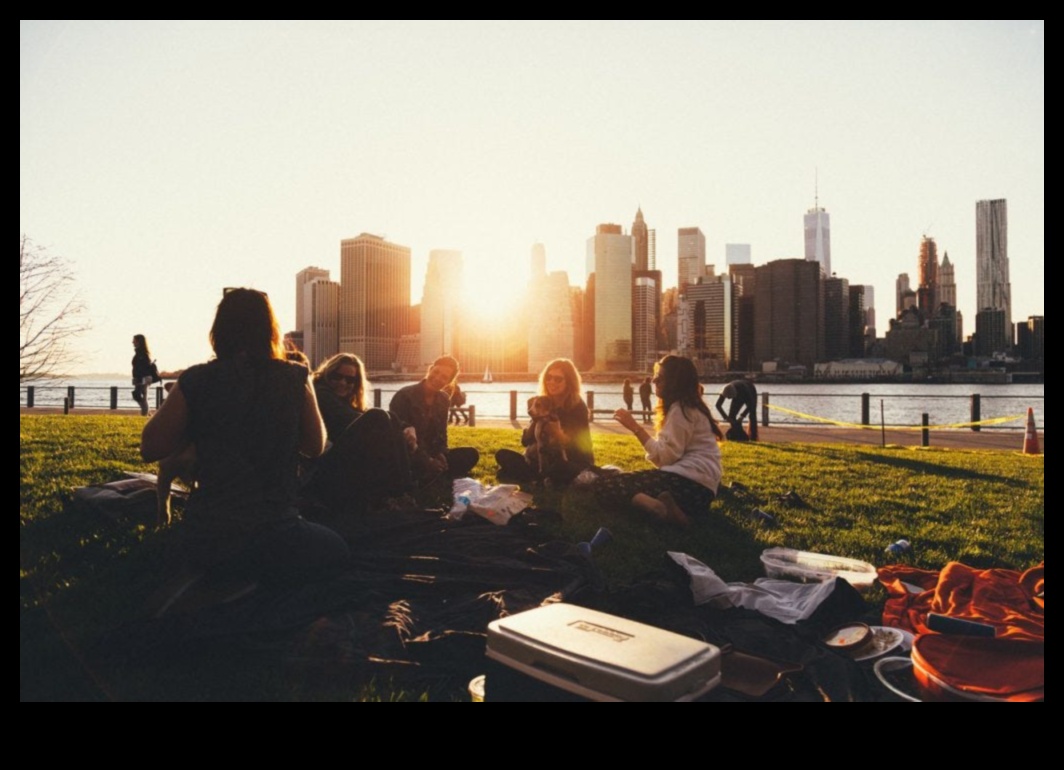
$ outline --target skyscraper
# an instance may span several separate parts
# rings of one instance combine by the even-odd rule
[[[568,275],[563,271],[554,271],[532,282],[530,297],[530,306],[535,309],[535,323],[528,325],[528,371],[539,372],[547,363],[556,358],[573,358],[575,353],[573,313]]]
[[[755,363],[777,360],[791,364],[801,364],[811,370],[816,363],[824,360],[825,338],[823,287],[819,265],[798,259],[775,260],[756,269],[756,287],[754,353]]]
[[[850,318],[851,302],[849,281],[845,278],[829,277],[822,280],[824,311],[824,359],[830,361],[846,358],[850,356],[852,327]]]
[[[864,356],[866,348],[866,339],[867,329],[866,325],[867,311],[865,304],[865,285],[850,285],[849,290],[849,305],[848,320],[849,324],[848,343],[848,357],[855,358],[860,358]]]
[[[296,303],[295,324],[294,328],[297,332],[304,330],[305,315],[304,306],[304,286],[318,279],[322,279],[329,280],[330,274],[328,270],[316,267],[309,266],[300,271],[296,275]]]
[[[1005,311],[1005,323],[1011,327],[1012,320],[1011,305],[1011,291],[1007,245],[1007,202],[1003,199],[977,201],[976,209],[977,313],[987,309]]]
[[[370,371],[392,370],[400,338],[406,331],[410,302],[410,248],[388,242],[379,236],[363,233],[357,237],[341,241],[340,336],[339,343],[341,352],[350,352],[360,356]]]
[[[658,334],[661,316],[662,279],[660,270],[637,270],[633,272],[632,307],[632,333],[633,345],[632,368],[639,371],[648,371],[656,358]]]
[[[429,256],[421,306],[420,335],[420,355],[419,368],[426,369],[439,356],[453,353],[458,311],[462,301],[463,267],[461,252],[448,250],[431,250]]]
[[[953,307],[957,307],[957,295],[954,266],[949,259],[948,252],[945,252],[938,271],[938,300],[939,304],[947,304]]]
[[[681,295],[685,290],[686,286],[695,282],[704,274],[706,261],[706,242],[704,234],[698,227],[685,227],[678,230],[678,288]]]
[[[731,368],[735,359],[738,340],[738,293],[730,275],[724,275],[714,278],[704,278],[689,287],[681,300],[678,321],[678,347],[682,356],[693,359],[700,374],[706,374],[723,372]]]
[[[546,253],[544,244],[538,242],[533,244],[531,251],[531,279],[533,283],[539,279],[546,278],[547,274],[546,265]]]
[[[587,271],[595,275],[594,314],[594,369],[602,371],[628,370],[632,365],[632,237],[623,234],[620,225],[605,224],[597,226],[596,234],[587,241]]]
[[[915,304],[915,292],[912,291],[910,280],[908,273],[901,273],[896,280],[896,311],[895,318],[900,318],[903,312]]]
[[[301,304],[303,308],[303,351],[314,368],[339,351],[338,332],[340,285],[333,281],[328,280],[326,271],[326,277],[317,279],[305,284],[303,288]]]
[[[995,354],[1006,352],[1012,345],[1011,335],[1012,331],[1004,310],[991,308],[984,308],[976,313],[975,350],[975,355],[981,357],[989,357]]]
[[[546,252],[543,243],[537,243],[532,246],[531,259],[531,280],[529,288],[528,307],[535,310],[535,323],[526,324],[527,341],[528,371],[538,372],[550,361],[556,358],[573,358],[575,354],[574,320],[568,276],[564,271],[556,271],[548,274],[546,270]]]
[[[804,217],[805,260],[819,263],[823,276],[831,277],[830,218],[825,209],[815,205],[812,209],[808,210]]]
[[[633,245],[633,263],[635,271],[645,271],[653,268],[649,266],[649,232],[640,206],[637,210],[631,230],[631,234]]]
[[[925,320],[931,319],[937,311],[939,302],[938,297],[938,268],[937,247],[933,238],[924,236],[921,242],[919,261],[919,285],[917,293],[919,307]]]
[[[874,342],[877,336],[876,327],[876,319],[874,286],[870,285],[864,285],[864,299],[865,317],[864,324],[866,328],[866,335],[870,338],[870,342]]]

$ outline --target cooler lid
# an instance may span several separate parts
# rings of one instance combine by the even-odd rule
[[[543,671],[552,679],[563,678],[589,689],[624,700],[675,700],[686,694],[709,689],[720,676],[720,650],[712,645],[662,629],[593,610],[563,603],[556,603],[495,621],[488,626],[488,656],[505,663],[509,660],[524,670]]]

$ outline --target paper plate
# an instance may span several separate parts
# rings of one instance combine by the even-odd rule
[[[881,626],[871,626],[872,640],[866,645],[851,653],[854,660],[859,661],[869,660],[883,656],[901,647],[905,641],[905,635],[900,629]]]

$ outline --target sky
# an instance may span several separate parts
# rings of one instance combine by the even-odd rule
[[[677,228],[697,226],[707,235],[707,262],[723,267],[725,243],[750,243],[754,264],[803,256],[803,215],[818,200],[831,216],[832,269],[852,283],[874,285],[880,336],[894,312],[894,279],[903,271],[916,280],[920,238],[931,235],[954,264],[966,335],[975,328],[975,201],[1006,198],[1014,321],[1044,314],[1044,21],[501,21],[157,22],[20,20],[20,234],[70,261],[93,328],[78,343],[80,372],[126,372],[134,333],[145,334],[162,369],[182,368],[210,357],[207,333],[223,286],[249,286],[269,292],[284,330],[294,327],[295,273],[309,264],[330,269],[339,280],[339,241],[367,231],[412,248],[412,302],[419,303],[430,249],[463,251],[468,303],[490,302],[526,285],[533,242],[545,243],[548,270],[567,270],[572,284],[584,284],[586,243],[600,222],[630,227],[638,206],[657,233],[657,257],[668,286],[676,283]]]

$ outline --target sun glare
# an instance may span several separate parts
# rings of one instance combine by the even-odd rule
[[[466,273],[466,286],[463,296],[463,311],[477,323],[498,325],[503,323],[518,313],[527,291],[526,283],[500,271],[479,271],[472,275]]]

